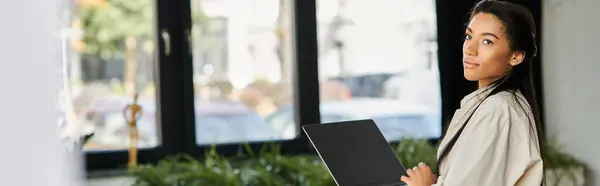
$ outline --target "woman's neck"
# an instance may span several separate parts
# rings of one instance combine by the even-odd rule
[[[501,78],[500,76],[500,78],[496,78],[482,79],[478,81],[478,89],[480,89],[486,87],[496,81]]]
[[[484,81],[486,80],[481,80],[479,81],[478,82],[478,89],[479,89],[483,88],[487,86],[492,82]]]

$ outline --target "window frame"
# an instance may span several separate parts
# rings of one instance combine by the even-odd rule
[[[157,147],[138,150],[138,164],[151,163],[156,162],[170,153],[180,148],[181,141],[176,134],[182,129],[179,127],[168,127],[162,123],[169,121],[176,121],[172,123],[178,123],[183,120],[179,113],[183,108],[177,99],[182,92],[180,88],[179,79],[184,78],[176,71],[182,66],[173,62],[178,58],[173,51],[178,51],[177,43],[181,42],[178,37],[177,32],[174,28],[178,20],[174,20],[172,14],[176,1],[156,0],[154,4],[155,29],[154,36],[156,43],[156,52],[155,71],[157,75],[154,76],[157,96],[156,124],[160,143]],[[100,151],[88,152],[84,151],[85,155],[85,167],[88,172],[108,171],[125,169],[128,161],[128,153],[127,149]],[[159,37],[163,31],[167,31],[170,35],[171,54],[167,56],[165,53],[165,41]]]
[[[304,1],[295,0],[292,4],[292,15],[293,55],[293,97],[294,116],[298,134],[296,138],[289,140],[282,140],[258,142],[253,142],[248,144],[251,148],[255,152],[265,145],[270,144],[275,144],[280,146],[283,153],[311,153],[310,145],[306,136],[301,130],[301,124],[309,124],[320,123],[319,102],[319,83],[317,73],[305,73],[307,72],[318,72],[318,59],[316,23],[316,0]],[[185,139],[183,142],[185,145],[184,153],[199,157],[204,155],[209,146],[204,145],[200,146],[196,144],[195,135],[195,122],[186,122]],[[244,144],[217,144],[215,147],[216,152],[225,156],[230,156],[245,152],[244,148]],[[186,23],[185,28],[189,30],[191,22],[190,16],[186,16]],[[191,55],[190,60],[186,69],[191,69]],[[192,106],[191,115],[194,115],[193,104]],[[191,81],[185,85],[192,86]],[[190,0],[186,0],[185,4],[189,4]],[[304,63],[298,63],[298,61],[308,61]],[[187,100],[194,100],[193,96]],[[190,10],[189,5],[185,10]],[[188,53],[186,50],[181,53]]]
[[[198,157],[203,156],[209,146],[197,146],[195,138],[195,113],[193,101],[188,100],[194,100],[193,77],[193,59],[187,33],[191,30],[191,0],[174,1],[162,0],[155,0],[155,12],[156,22],[155,39],[157,46],[156,78],[158,108],[156,112],[160,143],[156,148],[139,149],[138,164],[156,163],[165,157],[180,154],[187,154]],[[317,73],[302,73],[304,72],[318,72],[317,28],[316,21],[316,0],[304,1],[295,0],[292,4],[293,31],[294,67],[293,90],[295,111],[294,115],[297,126],[298,135],[295,139],[275,141],[274,143],[280,145],[283,153],[311,153],[311,148],[306,136],[301,130],[301,124],[309,124],[320,123],[319,102],[319,83]],[[126,169],[128,158],[127,149],[117,150],[85,152],[85,158],[86,170],[91,172],[117,170]],[[216,152],[226,156],[238,154],[243,148],[243,144],[216,144]],[[163,31],[168,31],[170,38],[170,55],[165,54],[165,40],[159,38]],[[272,143],[271,141],[249,143],[253,150],[259,150],[263,145]]]

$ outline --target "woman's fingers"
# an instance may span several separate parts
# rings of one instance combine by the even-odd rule
[[[404,176],[401,176],[401,181],[407,184],[412,185],[410,183],[412,182],[410,178],[406,176],[402,175]]]
[[[432,174],[432,172],[429,166],[428,166],[424,163],[420,162],[418,166],[419,166],[420,173],[422,173],[424,175]]]
[[[433,174],[430,167],[423,163],[419,163],[418,166],[406,170],[407,175],[405,175],[401,177],[401,181],[402,181],[410,186],[419,185],[430,185],[436,182],[437,178],[438,177],[434,174]]]
[[[413,169],[415,168],[411,169],[407,169],[407,171],[406,171],[408,176],[410,177],[414,177],[416,173],[417,172]]]

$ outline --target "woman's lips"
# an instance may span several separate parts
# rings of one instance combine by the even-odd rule
[[[480,65],[469,60],[463,60],[463,64],[464,68],[474,68],[479,66]]]

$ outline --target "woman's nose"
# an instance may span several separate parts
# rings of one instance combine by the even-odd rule
[[[470,43],[472,42],[467,42],[464,44],[463,51],[466,55],[473,56],[477,55],[477,51],[476,46],[473,46],[475,45]]]

